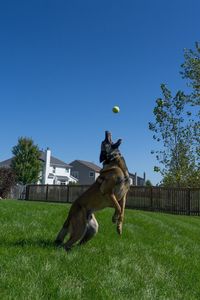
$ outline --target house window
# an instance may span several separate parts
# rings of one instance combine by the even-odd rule
[[[56,171],[56,167],[54,165],[53,167],[53,173],[57,172]]]
[[[89,174],[90,179],[91,178],[94,177],[94,171],[90,171]]]
[[[79,179],[79,172],[77,171],[72,171],[72,176],[78,179]]]

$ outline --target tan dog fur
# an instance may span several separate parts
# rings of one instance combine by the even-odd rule
[[[90,188],[77,198],[71,206],[68,216],[56,239],[55,243],[58,245],[62,244],[66,235],[70,234],[69,240],[64,245],[65,250],[70,250],[75,243],[83,244],[92,238],[98,232],[98,224],[93,213],[98,210],[111,206],[115,208],[115,212],[113,216],[112,221],[117,223],[117,232],[122,235],[122,228],[126,198],[127,193],[129,189],[129,179],[125,177],[124,173],[127,171],[124,160],[119,156],[102,170],[95,183],[90,186]]]

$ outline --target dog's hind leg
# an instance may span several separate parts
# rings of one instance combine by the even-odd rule
[[[85,244],[87,242],[91,239],[92,239],[93,236],[97,234],[98,230],[98,224],[96,219],[94,215],[92,214],[91,213],[88,217],[88,221],[85,234],[84,235],[79,243],[79,245]]]
[[[87,220],[86,215],[83,211],[78,215],[75,217],[77,218],[71,219],[70,226],[70,237],[69,239],[64,245],[65,250],[67,251],[71,250],[72,246],[82,238],[85,234],[87,227]]]
[[[63,226],[57,236],[55,241],[55,245],[58,246],[62,245],[63,242],[66,235],[67,235],[68,231],[68,219],[64,222]]]
[[[69,239],[64,245],[64,249],[67,251],[71,250],[72,246],[81,239],[83,235],[84,235],[86,230],[86,225],[84,229],[79,231],[72,234]]]

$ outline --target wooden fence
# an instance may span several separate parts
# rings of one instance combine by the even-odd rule
[[[200,188],[175,188],[147,187],[131,187],[131,188],[128,194],[126,206],[135,209],[147,210],[164,212],[168,212],[177,214],[194,215],[200,215]]]
[[[177,214],[194,215],[200,215],[200,188],[173,188],[151,187],[131,186],[130,190],[128,193],[126,205],[127,208],[146,210],[164,212],[168,212]],[[90,187],[87,185],[28,185],[26,189],[26,200],[40,201],[55,202],[71,203],[80,195]]]

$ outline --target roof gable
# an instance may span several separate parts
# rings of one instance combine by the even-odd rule
[[[0,163],[0,167],[10,167],[11,166],[12,158],[5,160],[1,162]]]
[[[50,158],[50,165],[58,166],[62,167],[66,167],[70,168],[72,167],[68,164],[52,156]],[[44,151],[40,151],[40,161],[41,159],[44,163],[45,159],[45,153]]]
[[[100,172],[101,169],[102,168],[97,165],[91,162],[86,161],[82,160],[76,160],[70,163],[71,166],[74,162],[77,162],[96,172]]]

